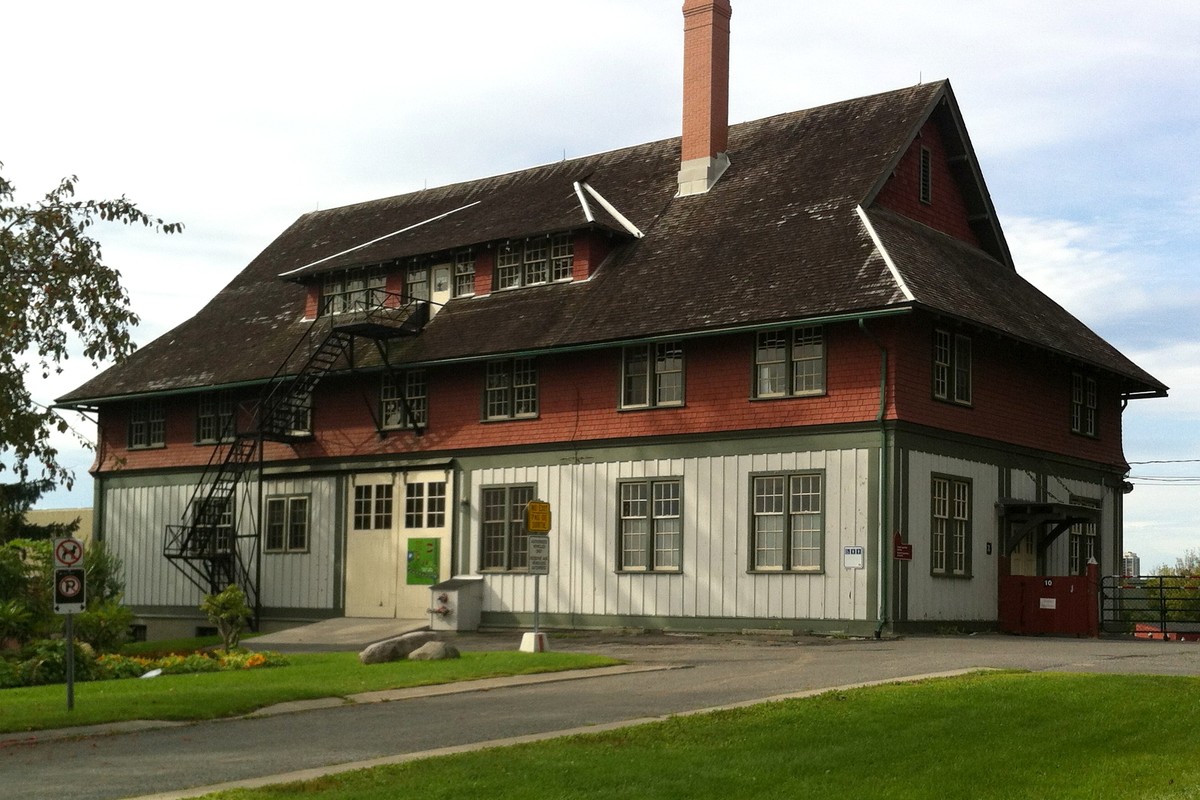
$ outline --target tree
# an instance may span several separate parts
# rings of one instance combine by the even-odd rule
[[[237,647],[247,622],[254,612],[246,605],[246,598],[242,589],[235,584],[231,584],[221,593],[206,595],[199,609],[205,613],[209,621],[216,626],[223,641],[223,649],[227,654]]]
[[[30,523],[26,520],[26,514],[43,494],[53,488],[53,482],[47,479],[35,481],[6,484],[0,484],[0,544],[16,539],[41,540],[73,536],[78,529],[80,520],[76,518],[73,523],[52,523],[41,525]]]
[[[1161,565],[1157,570],[1157,574],[1161,575],[1184,576],[1195,576],[1200,575],[1200,551],[1192,549],[1187,549],[1182,557],[1176,558],[1174,566]]]
[[[60,464],[49,437],[53,431],[67,432],[67,421],[54,410],[35,403],[25,381],[31,365],[46,379],[52,371],[60,373],[74,335],[82,345],[82,354],[96,366],[103,360],[120,360],[134,350],[129,329],[138,323],[117,270],[102,262],[100,243],[88,233],[96,221],[143,226],[168,234],[183,231],[182,223],[166,223],[145,213],[123,196],[115,200],[75,200],[76,176],[67,177],[35,204],[16,203],[15,186],[0,174],[0,455],[11,459],[11,468],[22,482],[40,470],[40,478],[70,486],[74,476]]]

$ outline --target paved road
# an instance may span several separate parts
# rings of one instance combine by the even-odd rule
[[[586,636],[553,641],[554,649],[605,653],[640,664],[675,668],[400,700],[69,739],[29,741],[0,735],[0,793],[5,798],[70,798],[80,800],[170,794],[196,787],[428,751],[703,709],[811,690],[974,667],[990,667],[1083,672],[1200,675],[1200,645],[1143,641],[1028,638],[993,635],[907,638],[895,640],[768,639],[752,637]],[[465,649],[515,649],[516,635],[463,635],[458,645]]]

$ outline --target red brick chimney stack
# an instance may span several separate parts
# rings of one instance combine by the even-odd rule
[[[679,196],[708,192],[729,164],[727,155],[730,20],[732,12],[729,0],[684,0],[684,36],[683,118]]]

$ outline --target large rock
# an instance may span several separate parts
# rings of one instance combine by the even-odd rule
[[[415,650],[436,638],[436,634],[429,631],[416,631],[372,644],[359,653],[359,659],[362,664],[371,664],[391,662],[405,659]]]
[[[409,660],[433,660],[456,659],[460,657],[460,653],[454,646],[441,641],[429,641],[407,655]]]

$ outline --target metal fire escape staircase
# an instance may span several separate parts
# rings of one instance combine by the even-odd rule
[[[311,437],[312,394],[324,377],[339,367],[355,368],[354,340],[364,338],[374,342],[385,370],[392,371],[384,346],[388,340],[418,335],[429,319],[429,302],[375,290],[350,313],[319,317],[304,331],[252,407],[255,423],[248,432],[225,431],[225,442],[215,448],[178,525],[166,526],[163,555],[204,593],[218,593],[233,583],[241,587],[247,596],[247,605],[255,610],[256,628],[259,606],[259,539],[264,517],[260,492],[249,491],[255,476],[261,488],[264,441],[294,443]],[[258,508],[248,515],[248,524],[238,525],[242,515],[235,512],[240,500],[242,508]],[[289,375],[288,366],[303,358],[300,369]],[[412,413],[402,395],[406,415]]]

